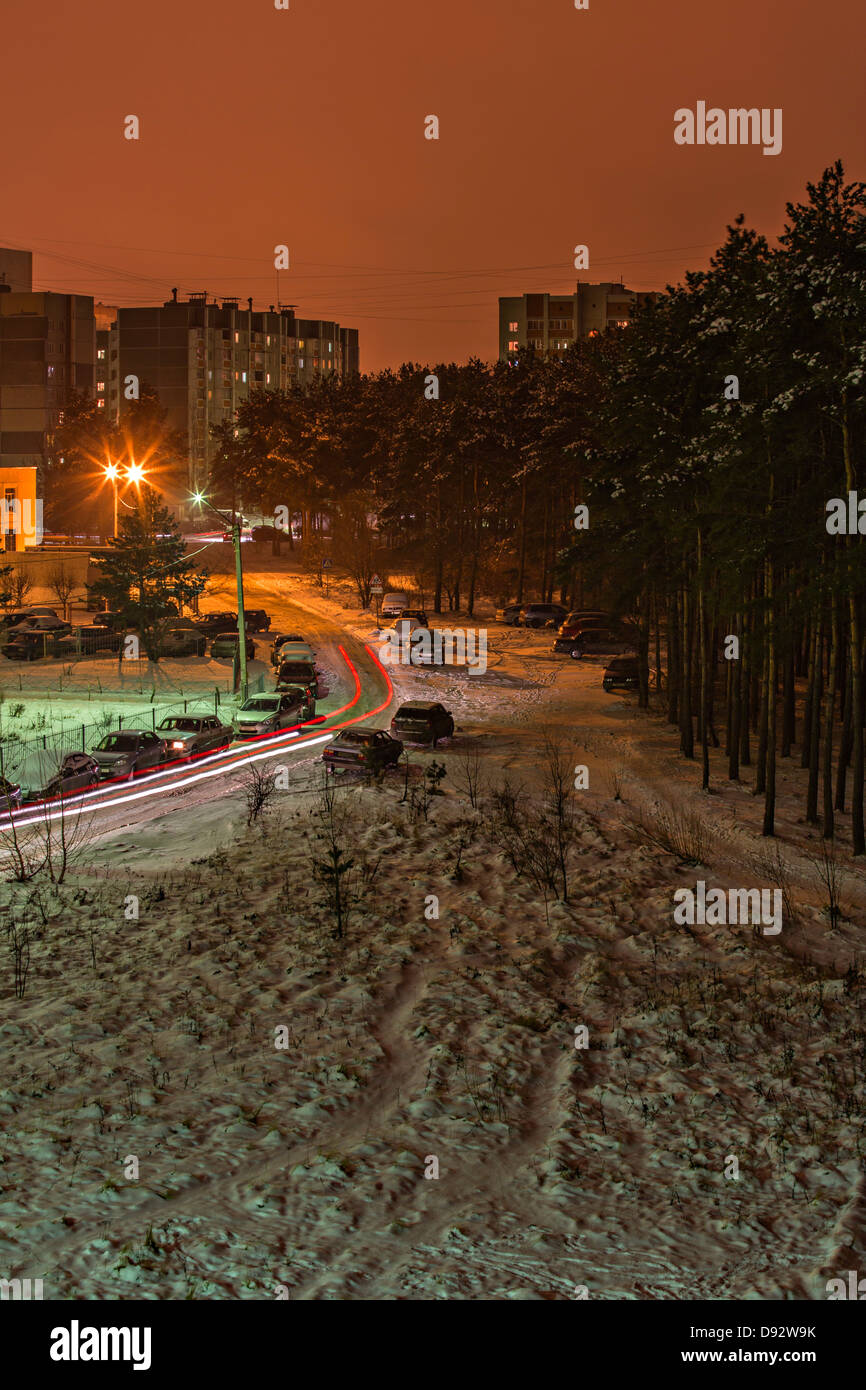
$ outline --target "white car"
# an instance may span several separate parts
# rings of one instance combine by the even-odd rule
[[[409,607],[408,595],[401,591],[384,593],[380,608],[380,616],[394,618],[399,617],[404,609]]]

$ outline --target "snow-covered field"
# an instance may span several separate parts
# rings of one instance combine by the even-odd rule
[[[863,1267],[864,895],[863,869],[840,856],[841,921],[828,920],[817,833],[796,819],[800,767],[781,768],[779,870],[759,836],[760,809],[746,784],[727,785],[717,753],[710,797],[659,717],[600,690],[600,668],[552,656],[551,635],[489,626],[492,659],[485,676],[391,668],[399,699],[424,693],[454,711],[458,734],[434,752],[416,752],[408,793],[400,770],[371,788],[341,781],[336,794],[354,902],[340,941],[314,868],[323,853],[315,755],[293,768],[289,790],[250,828],[239,784],[223,793],[219,818],[194,820],[183,801],[148,834],[114,832],[58,886],[5,885],[5,907],[34,924],[26,993],[14,997],[10,954],[4,957],[0,1274],[43,1277],[46,1298],[274,1298],[281,1285],[294,1298],[575,1298],[729,1299],[822,1298],[829,1270]],[[575,794],[566,903],[547,900],[504,852],[496,794],[506,778],[539,804],[545,795],[545,735],[590,782]],[[773,937],[747,927],[675,924],[673,892],[700,879],[723,887],[784,881],[788,900],[782,933]],[[250,594],[293,603],[368,640],[373,624],[338,587],[327,600],[298,575],[249,576]],[[663,852],[642,830],[663,811],[703,834],[700,864]],[[445,766],[442,794],[423,803],[418,788],[432,762]],[[480,789],[469,796],[474,750],[480,754]]]

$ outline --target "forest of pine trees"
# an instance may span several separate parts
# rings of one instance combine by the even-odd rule
[[[262,508],[290,507],[310,537],[326,518],[335,538],[362,540],[375,517],[375,542],[433,598],[433,609],[473,611],[481,593],[501,598],[560,597],[570,604],[600,598],[639,622],[643,705],[650,701],[650,667],[661,671],[659,694],[686,756],[700,761],[703,783],[709,784],[709,748],[723,746],[731,779],[750,766],[765,804],[764,834],[774,833],[776,758],[798,757],[807,773],[806,818],[832,837],[835,813],[851,805],[853,852],[863,854],[866,573],[860,535],[829,533],[827,503],[866,486],[862,468],[866,358],[866,185],[848,184],[838,163],[787,210],[783,232],[774,247],[737,218],[706,271],[691,273],[636,316],[630,326],[575,345],[563,361],[523,352],[515,363],[418,366],[340,381],[331,378],[287,394],[260,393],[239,411],[240,433],[223,432],[214,482],[224,499]],[[589,527],[576,533],[573,513],[580,502],[589,509]]]

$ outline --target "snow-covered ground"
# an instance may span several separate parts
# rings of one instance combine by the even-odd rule
[[[27,993],[15,999],[8,954],[0,978],[4,998],[0,1274],[43,1277],[46,1298],[271,1298],[280,1284],[295,1298],[571,1298],[582,1285],[591,1298],[822,1298],[828,1271],[864,1267],[863,871],[839,853],[843,919],[832,929],[822,888],[818,834],[799,820],[800,768],[780,764],[779,842],[794,916],[775,937],[745,926],[677,925],[672,894],[701,880],[724,887],[776,882],[750,786],[726,783],[720,754],[713,753],[713,795],[706,796],[658,714],[639,714],[631,697],[603,694],[599,667],[553,656],[550,635],[488,625],[491,663],[485,676],[391,667],[396,700],[424,694],[454,711],[458,733],[434,752],[415,751],[408,799],[400,770],[372,788],[342,782],[337,793],[356,899],[342,940],[336,940],[313,868],[322,855],[315,752],[293,767],[289,786],[262,820],[248,829],[240,783],[128,832],[115,829],[68,878],[28,911],[34,926]],[[590,777],[577,799],[568,903],[545,902],[497,845],[492,794],[506,777],[542,797],[546,734]],[[311,632],[335,624],[366,642],[374,626],[342,585],[325,595],[290,571],[247,576],[250,600],[309,611]],[[702,863],[687,863],[651,844],[635,822],[652,822],[657,807],[703,826]],[[444,793],[423,809],[416,788],[432,762],[445,766]],[[481,805],[471,806],[465,779],[475,748],[481,753]],[[28,886],[5,887],[5,903],[24,921]]]

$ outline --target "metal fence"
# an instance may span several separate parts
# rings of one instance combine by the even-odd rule
[[[21,765],[29,752],[49,749],[61,756],[74,751],[89,751],[111,731],[123,728],[141,728],[155,730],[158,723],[168,716],[189,713],[220,715],[220,705],[229,702],[216,688],[212,695],[187,698],[170,704],[152,704],[142,711],[125,711],[105,710],[99,719],[83,723],[69,722],[31,738],[21,739],[7,732],[0,740],[0,776]]]

